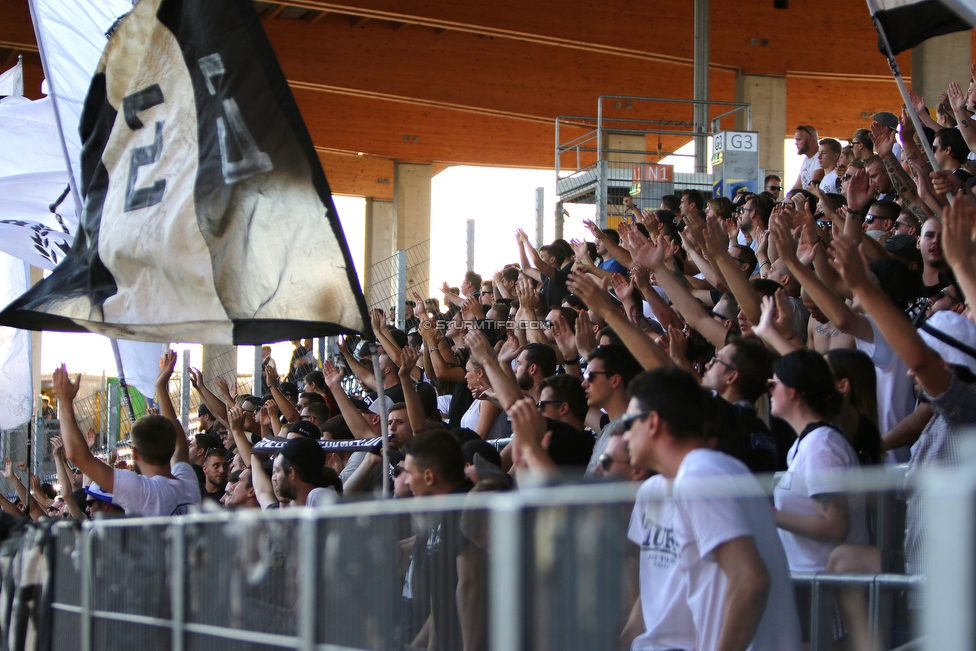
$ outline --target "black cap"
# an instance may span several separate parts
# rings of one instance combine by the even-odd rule
[[[500,454],[493,444],[479,438],[476,440],[470,440],[465,442],[462,447],[466,463],[475,464],[475,455],[478,454],[486,461],[492,463],[500,469],[502,464]]]
[[[325,452],[314,439],[302,437],[288,440],[282,448],[280,454],[299,471],[300,476],[308,483],[318,485],[321,481],[321,477],[325,462]]]
[[[297,433],[306,438],[313,439],[321,439],[321,431],[317,426],[309,421],[304,420],[300,420],[290,425],[288,432],[291,433]]]
[[[299,394],[298,388],[296,384],[291,382],[281,382],[278,387],[280,392],[284,395],[294,398],[297,398]]]

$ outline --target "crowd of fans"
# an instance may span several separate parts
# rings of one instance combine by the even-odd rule
[[[515,235],[512,262],[487,279],[469,271],[456,289],[444,284],[442,302],[416,294],[402,306],[403,331],[378,310],[371,312],[379,372],[374,374],[369,344],[350,336],[340,342],[341,360],[315,365],[310,342],[298,342],[284,380],[266,354],[261,395],[239,395],[219,376],[209,388],[197,372],[190,379],[202,397],[198,432],[184,436],[167,390],[177,356],[167,353],[157,383],[158,412],[132,426],[132,468],[115,467],[94,456],[70,409],[78,386],[61,367],[54,376],[63,439],[52,440],[66,515],[177,515],[203,502],[215,508],[268,509],[319,505],[380,496],[386,481],[396,499],[484,490],[505,491],[542,481],[642,480],[627,536],[640,548],[640,593],[619,640],[632,649],[797,649],[806,635],[796,611],[810,608],[791,586],[789,572],[923,572],[922,505],[914,481],[921,469],[958,463],[958,427],[976,423],[976,323],[969,303],[976,295],[976,167],[975,82],[966,93],[952,83],[932,118],[922,98],[912,97],[925,128],[918,134],[905,114],[879,113],[845,145],[804,124],[794,134],[802,171],[791,190],[776,175],[765,178],[762,192],[707,198],[694,188],[664,198],[657,209],[641,209],[627,198],[620,227],[606,230],[586,221],[593,241],[562,241],[535,248],[521,229]],[[463,589],[483,570],[485,542],[446,515],[417,533],[404,579],[400,640],[407,648],[483,649],[484,634],[478,590]],[[907,462],[905,554],[884,554],[871,544],[864,498],[845,489],[845,480],[865,465]],[[864,595],[838,590],[839,626],[859,649],[870,648]],[[324,450],[317,440],[368,440],[380,435],[382,406],[388,415],[389,467],[377,447],[348,451]],[[51,492],[31,477],[35,519],[58,513]],[[762,495],[752,474],[784,471],[770,500]],[[696,489],[710,482],[738,487],[702,500]],[[25,501],[26,491],[8,460],[4,473]],[[283,443],[273,456],[254,449],[262,438]],[[929,142],[943,171],[932,171],[920,144]],[[435,575],[455,588],[450,594],[430,589]],[[4,501],[0,506],[19,516],[18,505]]]

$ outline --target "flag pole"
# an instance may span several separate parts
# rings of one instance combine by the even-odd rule
[[[383,377],[379,360],[379,346],[375,343],[370,343],[369,348],[373,366],[374,377],[376,381],[377,399],[380,405],[383,475],[382,496],[385,500],[390,497],[389,476],[389,445],[388,422],[388,414],[383,383]]]
[[[123,365],[120,350],[116,339],[112,337],[111,342],[113,351],[115,358],[117,369],[119,384],[123,397],[130,423],[134,423],[136,420],[134,409],[125,379]]]
[[[34,360],[33,337],[29,337],[27,342],[28,358],[28,371],[30,386],[30,417],[27,424],[27,447],[26,451],[27,475],[25,508],[27,519],[31,520],[31,500],[30,479],[33,466],[34,447],[33,443],[36,412],[34,385]],[[31,266],[25,262],[24,268],[27,286],[31,286]]]
[[[883,27],[877,17],[877,8],[874,0],[867,0],[872,20],[884,50],[883,54],[887,57],[889,65],[903,99],[906,110],[911,119],[924,151],[933,171],[940,171],[941,167],[936,160],[931,145],[924,136],[923,126],[910,98],[909,93]]]

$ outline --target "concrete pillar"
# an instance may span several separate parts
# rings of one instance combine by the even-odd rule
[[[752,106],[752,131],[759,132],[759,165],[766,170],[767,174],[778,174],[782,176],[785,169],[784,152],[784,139],[789,135],[786,120],[786,77],[743,74],[739,72],[736,81],[736,102],[749,102]],[[736,130],[746,130],[746,114],[740,111],[736,116]]]
[[[371,265],[391,257],[396,249],[395,243],[396,237],[396,223],[394,219],[394,202],[365,197],[365,222],[364,287],[376,280],[371,277]]]
[[[396,224],[396,249],[406,249],[430,239],[431,186],[432,168],[431,164],[396,163],[394,175],[394,213]]]
[[[912,50],[911,63],[911,87],[916,93],[925,98],[928,107],[934,108],[941,93],[945,92],[951,80],[957,82],[965,93],[969,82],[972,57],[972,35],[970,31],[963,31],[927,40]]]
[[[424,296],[429,292],[430,272],[431,200],[433,170],[431,164],[399,163],[395,164],[394,179],[394,211],[396,227],[396,250],[408,250],[406,290],[408,298],[415,289]],[[426,242],[428,246],[410,249]]]

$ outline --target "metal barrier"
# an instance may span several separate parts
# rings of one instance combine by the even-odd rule
[[[392,650],[412,640],[430,612],[438,613],[461,592],[473,607],[457,614],[469,630],[479,630],[479,622],[466,618],[476,612],[484,619],[481,649],[496,651],[617,649],[617,638],[636,598],[639,549],[626,538],[637,484],[594,484],[506,493],[473,492],[463,496],[345,503],[319,509],[203,513],[177,518],[120,519],[57,525],[53,600],[55,648],[60,650],[118,648],[191,650],[288,648],[321,651]],[[870,624],[879,640],[883,591],[919,589],[921,576],[794,574],[794,584],[812,586],[811,631],[819,630],[818,603],[824,587],[862,585],[868,589]],[[463,573],[453,553],[472,554]],[[449,635],[459,634],[444,619],[437,624]],[[810,649],[824,648],[814,632]],[[442,557],[428,550],[453,550]],[[464,584],[467,575],[482,577]]]

